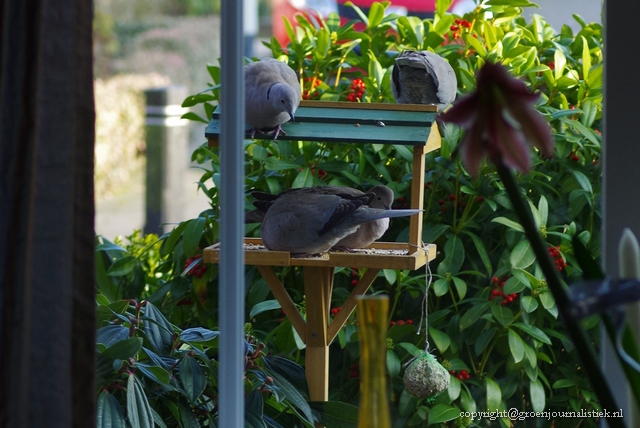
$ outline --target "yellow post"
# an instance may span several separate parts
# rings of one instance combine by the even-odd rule
[[[391,424],[386,384],[386,343],[387,321],[389,306],[388,296],[376,295],[359,297],[357,311],[359,330],[361,354],[360,361],[361,378],[360,385],[360,402],[358,422],[358,428],[390,428]]]

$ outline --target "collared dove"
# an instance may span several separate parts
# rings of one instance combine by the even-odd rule
[[[281,124],[294,119],[294,114],[300,102],[301,96],[300,84],[294,70],[286,64],[272,58],[264,58],[259,61],[247,64],[245,68],[245,111],[247,123],[252,126],[251,139],[257,131],[264,132],[269,129],[268,133],[275,132],[274,141],[280,133],[286,134],[281,128]]]
[[[245,214],[245,223],[261,223],[267,211],[274,201],[285,195],[293,193],[307,193],[337,195],[346,199],[350,199],[368,196],[368,200],[364,201],[364,205],[379,209],[390,209],[394,198],[393,191],[387,186],[379,185],[370,189],[366,194],[360,190],[344,186],[336,186],[325,185],[311,187],[291,189],[286,190],[276,195],[263,192],[251,192],[255,199],[254,203],[256,209]],[[366,247],[383,236],[389,226],[389,217],[364,223],[353,233],[343,238],[335,244],[333,248],[344,249],[356,249]]]
[[[417,214],[421,210],[393,210],[370,208],[364,204],[371,200],[370,195],[366,194],[359,197],[345,198],[337,195],[302,192],[293,192],[277,198],[268,209],[261,224],[261,237],[264,244],[268,249],[276,251],[288,251],[295,254],[311,254],[322,253],[332,248],[342,239],[356,232],[362,224],[384,218],[406,216]]]
[[[457,88],[457,81],[456,76],[450,64],[437,54],[429,51],[404,50],[396,59],[392,74],[391,89],[396,102],[402,104],[428,104],[437,105],[438,111],[442,111],[455,100]]]

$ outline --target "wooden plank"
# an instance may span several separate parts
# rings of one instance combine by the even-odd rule
[[[368,290],[380,271],[380,269],[368,269],[354,288],[336,316],[329,326],[327,333],[328,343],[330,344],[335,338],[357,306],[357,296],[363,295]]]
[[[424,191],[425,169],[425,156],[424,147],[420,146],[414,146],[412,169],[411,202],[411,208],[423,210],[424,205]],[[409,254],[412,254],[418,250],[422,243],[423,213],[421,210],[418,214],[410,217],[409,246]],[[437,132],[437,127],[435,131]]]
[[[300,108],[309,107],[315,107],[335,109],[349,109],[372,110],[403,111],[437,112],[437,107],[433,105],[419,104],[402,104],[380,103],[358,103],[333,101],[302,100],[300,104]]]
[[[426,264],[427,258],[425,251],[421,248],[413,253],[409,254],[415,247],[408,243],[376,242],[365,249],[359,250],[353,250],[353,252],[339,251],[325,253],[320,256],[295,258],[287,252],[274,252],[264,249],[245,249],[245,261],[246,265],[265,266],[299,266],[332,267],[349,267],[354,266],[369,268],[415,270]],[[204,263],[219,264],[219,243],[204,249]],[[432,260],[436,253],[436,246],[432,244],[425,244],[429,251],[428,260]],[[245,238],[245,244],[256,246],[261,245],[261,240],[257,238]],[[390,252],[401,252],[404,254],[394,254]]]
[[[276,275],[272,267],[268,266],[257,266],[258,270],[267,283],[272,293],[280,304],[285,314],[288,318],[302,340],[306,342],[306,323],[300,313],[295,304],[279,279]]]
[[[334,269],[330,267],[316,267],[308,266],[303,269],[307,314],[306,332],[305,371],[310,393],[311,401],[328,401],[329,344],[327,338],[327,333]]]

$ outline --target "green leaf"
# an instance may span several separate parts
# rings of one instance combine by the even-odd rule
[[[521,307],[525,312],[530,313],[534,312],[538,307],[538,303],[536,299],[530,296],[522,296],[520,299],[520,303]]]
[[[154,351],[161,355],[169,355],[172,349],[173,343],[173,326],[155,306],[149,302],[147,302],[143,309],[145,316],[143,326],[145,334],[151,345]]]
[[[188,399],[191,404],[194,405],[206,387],[207,381],[202,368],[196,359],[192,356],[186,355],[180,363],[179,368],[180,381]]]
[[[139,369],[141,373],[150,379],[157,383],[167,385],[170,383],[170,375],[168,371],[161,367],[156,366],[137,362],[134,366]]]
[[[199,327],[184,329],[180,334],[180,340],[191,343],[199,343],[208,342],[214,339],[219,336],[219,331],[215,331]]]
[[[438,265],[437,271],[439,275],[444,276],[448,273],[454,275],[458,273],[464,261],[465,255],[464,247],[461,239],[456,235],[452,235],[447,241],[444,246],[445,259]]]
[[[576,385],[576,381],[569,379],[561,379],[557,381],[552,385],[553,390],[554,389],[559,389],[563,388],[572,387]]]
[[[496,332],[497,332],[497,328],[491,327],[480,334],[477,339],[475,343],[474,349],[476,354],[481,354],[486,348],[493,338]]]
[[[286,379],[290,383],[302,394],[305,399],[309,399],[308,387],[305,372],[301,366],[290,360],[279,356],[264,356],[262,360],[266,367],[270,370],[277,373]]]
[[[193,413],[193,411],[187,404],[180,400],[178,409],[179,417],[179,426],[182,428],[201,428],[197,418]]]
[[[125,276],[131,273],[138,262],[137,258],[133,256],[126,256],[119,259],[115,260],[107,270],[107,275],[115,277]]]
[[[182,222],[170,232],[169,236],[164,240],[161,246],[160,250],[161,256],[166,257],[172,253],[179,238],[181,237],[184,230],[188,224],[188,221]]]
[[[280,303],[276,300],[267,300],[257,304],[251,309],[249,318],[252,319],[258,315],[264,312],[281,308]]]
[[[441,403],[433,406],[429,412],[428,419],[428,424],[431,425],[445,422],[460,418],[460,409],[455,406],[450,405]]]
[[[189,220],[184,232],[183,237],[183,247],[184,253],[186,257],[191,257],[196,254],[198,246],[203,234],[204,230],[205,222],[205,218],[201,217]]]
[[[210,122],[193,112],[187,112],[181,116],[181,120],[182,119],[190,120],[200,122],[207,124]]]
[[[105,390],[103,390],[99,395],[97,400],[96,423],[96,428],[125,428],[126,426],[125,417],[121,406],[117,399],[112,394]]]
[[[496,409],[500,408],[500,404],[502,400],[502,396],[500,387],[498,383],[490,377],[485,377],[486,397],[487,409]]]
[[[116,343],[129,337],[129,329],[121,325],[112,324],[114,325],[108,325],[99,329],[96,334],[96,344],[104,344],[106,348],[107,348]]]
[[[142,385],[133,373],[128,376],[127,389],[127,415],[130,426],[138,428],[154,428],[154,418],[147,398]]]
[[[452,279],[458,293],[459,299],[463,300],[466,295],[467,291],[467,285],[465,281],[458,277],[454,276]]]
[[[314,401],[309,403],[315,417],[316,422],[328,428],[357,428],[358,416],[358,407],[347,403],[336,401]]]
[[[554,53],[554,76],[555,80],[559,80],[563,75],[564,69],[566,65],[566,57],[561,49],[556,49]]]
[[[521,337],[514,330],[510,329],[508,331],[508,339],[509,347],[515,363],[519,363],[524,357],[524,344]]]
[[[472,36],[470,33],[465,33],[463,37],[465,42],[473,48],[476,52],[478,56],[482,58],[486,57],[487,53],[486,49],[480,41]]]
[[[449,287],[450,285],[449,281],[443,278],[440,278],[434,282],[432,287],[434,291],[434,294],[438,297],[440,297],[444,295],[449,291]]]
[[[520,293],[527,285],[521,281],[519,277],[513,276],[506,280],[503,288],[503,292],[508,295],[515,293]]]
[[[577,170],[571,170],[572,173],[578,182],[582,189],[586,191],[589,195],[593,194],[593,189],[590,181],[586,176],[586,175],[581,172]]]
[[[384,17],[385,9],[383,5],[377,2],[372,3],[369,11],[367,27],[369,29],[375,29],[379,26],[382,21]]]
[[[532,265],[535,260],[535,255],[529,241],[525,239],[525,240],[520,241],[512,251],[510,257],[510,262],[513,267],[521,269],[525,269],[531,265]]]
[[[479,236],[465,229],[462,232],[468,235],[472,240],[488,275],[489,275],[493,272],[491,261],[483,241],[481,240]]]
[[[508,307],[495,304],[491,304],[491,311],[495,320],[503,326],[510,324],[513,320],[513,315],[512,311]]]
[[[114,372],[113,364],[117,360],[125,360],[134,357],[141,348],[142,347],[143,339],[139,337],[134,337],[119,341],[96,356],[96,375],[99,384],[111,374]]]
[[[591,67],[591,56],[588,43],[584,36],[581,36],[582,41],[583,45],[582,56],[583,80],[588,81],[589,74]]]
[[[393,378],[399,374],[401,370],[401,363],[398,357],[392,349],[388,349],[386,353],[386,365],[389,376]]]
[[[549,212],[548,202],[544,195],[542,195],[538,203],[538,211],[540,215],[541,223],[541,225],[546,226],[548,221],[548,210]]]
[[[395,270],[391,269],[383,269],[382,271],[387,282],[391,285],[395,284],[395,283],[397,279],[397,273]]]
[[[460,395],[461,391],[461,382],[459,379],[452,375],[450,375],[450,381],[449,386],[447,390],[449,397],[450,400],[453,401],[457,399]]]
[[[496,222],[497,223],[502,224],[512,229],[520,232],[524,232],[524,230],[522,226],[518,223],[514,221],[508,219],[504,217],[497,217],[492,220],[492,222]]]
[[[461,331],[469,327],[475,323],[481,316],[485,314],[491,305],[489,301],[485,301],[485,302],[478,304],[473,305],[472,307],[463,314],[460,320],[460,329]]]
[[[521,322],[517,322],[513,324],[513,325],[537,340],[551,346],[551,340],[542,330],[537,327],[527,324]]]
[[[436,346],[438,350],[441,354],[445,352],[449,347],[451,342],[450,337],[445,333],[441,331],[431,327],[429,327],[429,335],[433,341]]]
[[[544,411],[546,403],[545,392],[542,384],[539,378],[534,381],[531,381],[529,387],[532,409],[536,412],[540,412]]]
[[[314,183],[314,178],[312,172],[310,168],[307,167],[300,171],[294,180],[291,187],[294,188],[311,187]]]
[[[301,411],[304,416],[304,419],[311,424],[313,421],[313,415],[308,403],[299,390],[288,380],[278,372],[265,368],[265,371],[274,379],[274,383],[280,390],[285,397],[293,406]]]

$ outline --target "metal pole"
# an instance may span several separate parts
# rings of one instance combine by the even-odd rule
[[[146,136],[146,176],[145,209],[146,213],[144,233],[152,233],[161,234],[170,230],[169,222],[178,222],[184,218],[184,207],[185,203],[184,180],[189,165],[188,152],[188,121],[179,119],[189,110],[180,106],[188,94],[186,87],[178,85],[164,87],[154,88],[144,91],[146,102],[145,132]]]
[[[221,246],[219,288],[220,363],[219,368],[219,427],[244,427],[244,390],[243,386],[244,364],[244,286],[243,221],[243,157],[244,121],[243,24],[243,1],[223,0],[221,12],[221,107],[220,167],[221,171],[220,198]]]

